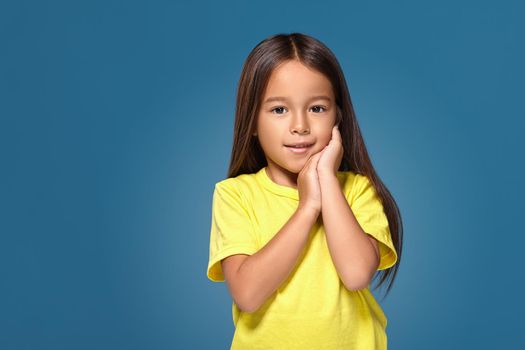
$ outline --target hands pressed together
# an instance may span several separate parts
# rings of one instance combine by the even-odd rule
[[[308,207],[320,212],[321,210],[321,190],[323,178],[330,177],[335,177],[340,166],[343,156],[343,148],[340,131],[335,125],[332,129],[332,137],[328,144],[320,151],[314,154],[308,159],[303,168],[299,173],[297,181],[300,200],[299,207]]]

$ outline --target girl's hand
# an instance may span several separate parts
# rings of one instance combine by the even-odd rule
[[[336,175],[341,163],[343,156],[343,147],[342,142],[341,135],[337,126],[332,127],[332,137],[330,141],[326,147],[321,151],[322,155],[318,162],[317,169],[319,176],[332,175]]]
[[[313,209],[318,215],[321,211],[321,191],[317,169],[318,162],[322,153],[322,150],[309,157],[305,164],[298,175],[297,182],[299,197],[299,202],[298,209],[306,208]]]

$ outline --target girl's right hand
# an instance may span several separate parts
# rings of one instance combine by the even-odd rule
[[[298,173],[297,183],[299,195],[299,209],[304,208],[308,208],[313,209],[319,213],[321,212],[321,190],[317,170],[317,165],[322,152],[322,150],[309,157],[302,170]]]

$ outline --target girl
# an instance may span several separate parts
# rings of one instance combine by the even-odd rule
[[[233,300],[232,309],[235,331],[230,349],[387,349],[386,317],[369,289],[370,282],[379,269],[382,274],[379,286],[390,276],[389,292],[398,269],[402,245],[402,225],[399,210],[393,198],[374,170],[358,125],[342,70],[332,52],[317,39],[299,33],[274,35],[260,42],[248,56],[242,70],[238,88],[233,147],[227,179],[216,183],[213,195],[209,258],[207,276],[211,281],[226,282]]]

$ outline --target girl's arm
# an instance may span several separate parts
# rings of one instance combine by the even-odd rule
[[[308,240],[309,234],[320,213],[319,211],[305,207],[299,207],[290,218],[276,234],[265,246],[252,255],[246,256],[238,269],[235,267],[234,259],[229,260],[233,255],[222,260],[223,271],[231,293],[238,307],[246,312],[253,312],[260,308],[286,279],[294,268],[300,254]]]
[[[380,262],[377,241],[372,237],[363,231],[355,217],[347,201],[336,176],[332,173],[326,174],[319,173],[319,178],[322,191],[322,219],[326,234],[327,242],[332,259],[340,277],[346,288],[353,291],[366,288],[376,272]]]

